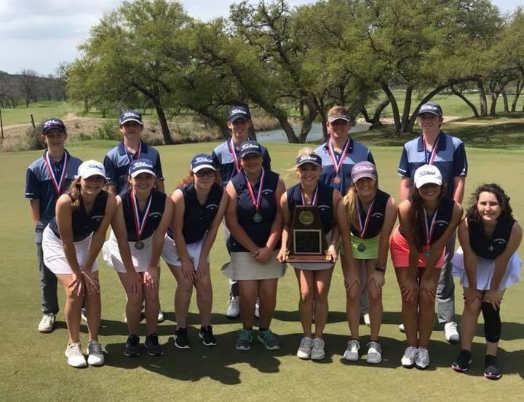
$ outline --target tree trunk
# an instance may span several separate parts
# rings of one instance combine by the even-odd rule
[[[400,120],[400,116],[397,102],[387,83],[382,83],[381,86],[382,90],[384,91],[390,102],[392,109],[395,127],[395,134],[400,134],[401,126]]]
[[[383,125],[380,120],[381,114],[384,109],[390,104],[390,99],[386,98],[378,105],[376,109],[370,122],[372,124],[371,125],[370,129],[375,128],[382,127]]]
[[[316,117],[318,113],[315,103],[312,96],[309,94],[305,100],[308,109],[308,113],[303,116],[301,128],[299,136],[299,142],[304,144],[312,127],[313,122]]]
[[[158,117],[161,128],[165,146],[166,145],[170,145],[174,144],[174,143],[171,137],[170,132],[165,115],[165,114],[160,102],[160,99],[155,97],[152,101]]]
[[[478,79],[480,80],[477,80],[477,87],[479,92],[479,96],[480,114],[483,117],[487,117],[487,102],[486,93],[483,84],[482,80]]]
[[[479,117],[479,114],[477,109],[475,105],[460,92],[458,91],[452,86],[451,89],[453,94],[454,94],[464,101],[472,110],[475,117]]]
[[[505,113],[509,113],[509,107],[507,94],[506,94],[505,90],[502,90],[503,101],[504,107],[504,111]]]
[[[411,103],[413,88],[412,86],[408,86],[406,89],[403,112],[402,115],[401,128],[401,132],[404,133],[408,132],[409,128],[409,122]]]
[[[193,110],[204,118],[204,121],[211,122],[214,126],[218,127],[223,138],[225,140],[229,139],[230,135],[229,129],[223,120],[223,116],[218,116],[212,113],[204,107],[197,107],[189,106],[189,108]]]
[[[489,115],[492,116],[496,116],[496,109],[497,101],[499,94],[496,92],[491,92],[490,98],[491,97],[490,111]]]
[[[514,98],[512,102],[511,111],[512,112],[516,112],[516,106],[522,90],[524,85],[524,82],[519,79],[519,80],[516,81],[516,90]]]
[[[327,115],[326,113],[324,100],[323,96],[319,96],[314,98],[314,100],[316,107],[317,111],[319,114],[321,119],[321,123],[323,138],[324,141],[327,141],[329,139],[329,135],[327,129]]]

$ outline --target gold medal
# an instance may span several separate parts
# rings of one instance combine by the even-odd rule
[[[301,224],[308,226],[312,224],[314,220],[314,216],[313,213],[307,210],[305,211],[300,212],[299,216],[299,220]]]

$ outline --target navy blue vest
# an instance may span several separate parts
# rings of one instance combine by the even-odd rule
[[[231,181],[237,193],[237,216],[238,222],[252,241],[259,247],[265,247],[270,234],[272,225],[276,215],[277,207],[277,202],[275,195],[279,179],[279,175],[271,171],[266,171],[264,186],[262,190],[262,195],[260,207],[258,212],[262,218],[261,222],[254,222],[253,217],[256,213],[256,209],[251,200],[246,184],[246,179],[243,173],[234,176]],[[249,251],[242,246],[230,235],[228,242],[228,248],[233,252],[244,252]],[[260,182],[254,186],[254,194],[258,194]],[[280,241],[275,247],[275,249],[280,247]]]
[[[324,233],[326,234],[331,231],[333,224],[333,217],[334,213],[333,208],[333,196],[334,188],[319,181],[317,183],[318,187],[317,200],[316,205],[317,205],[322,223]],[[291,214],[291,218],[293,218],[295,207],[303,205],[302,200],[300,183],[287,189],[287,197],[288,207]]]
[[[73,210],[72,215],[72,221],[73,241],[78,242],[84,240],[97,230],[101,223],[105,214],[106,206],[108,197],[108,193],[103,190],[96,197],[92,208],[89,214],[86,212],[82,198],[80,198],[80,204],[79,208]],[[49,223],[49,227],[58,238],[60,238],[58,227],[56,221],[56,217],[53,217]]]
[[[503,253],[508,243],[515,220],[511,217],[508,219],[498,221],[494,231],[491,236],[487,236],[484,230],[482,223],[471,219],[468,216],[468,227],[470,246],[477,256],[490,260],[494,260]]]
[[[166,194],[159,191],[153,188],[151,193],[152,195],[152,199],[147,221],[143,231],[140,237],[141,240],[149,238],[157,228],[161,220],[165,208]],[[130,198],[129,189],[119,194],[122,200],[122,204],[128,239],[128,241],[138,241],[135,225],[134,211],[130,202]],[[140,219],[142,219],[144,211],[139,211]]]
[[[373,207],[372,213],[365,235],[362,237],[366,239],[377,237],[380,233],[384,222],[386,208],[390,195],[380,190],[377,190]],[[359,237],[359,232],[358,228],[351,224],[351,231],[353,235]],[[364,223],[366,219],[367,212],[361,211],[361,222]]]

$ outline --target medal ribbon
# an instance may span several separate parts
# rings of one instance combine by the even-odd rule
[[[426,245],[429,247],[431,243],[431,239],[433,234],[436,222],[436,218],[438,211],[438,207],[437,209],[433,214],[432,218],[431,219],[431,227],[429,227],[428,222],[428,216],[426,211],[424,207],[424,216],[425,220],[424,221],[425,225],[426,239]]]
[[[306,202],[303,190],[302,191],[302,187],[300,188],[301,192],[301,197],[302,205],[307,206],[307,205],[315,206],[317,202],[318,189],[318,185],[316,186],[311,198],[311,202],[308,204]]]
[[[235,169],[238,175],[241,169],[238,162],[238,158],[237,156],[231,139],[229,139],[228,144],[228,148],[233,160]]]
[[[140,158],[141,150],[141,142],[140,140],[139,145],[137,150],[132,156],[128,154],[130,153],[128,152],[126,147],[126,153],[128,157],[130,165],[133,161],[133,160],[138,159]]]
[[[135,226],[135,229],[138,241],[140,240],[142,233],[144,229],[149,216],[149,211],[151,206],[152,200],[152,195],[150,195],[148,200],[146,209],[143,216],[142,221],[140,221],[140,217],[138,205],[138,201],[131,190],[129,192],[130,202],[132,206],[133,210],[133,214]]]
[[[247,177],[248,176],[245,176],[246,186],[248,190],[248,192],[250,196],[252,205],[255,206],[256,211],[258,212],[260,206],[263,187],[264,183],[265,173],[265,171],[263,167],[262,170],[259,182],[260,183],[258,193],[256,197],[255,196],[253,188],[250,183]]]
[[[361,215],[362,209],[358,196],[356,198],[358,220],[359,222],[359,236],[360,238],[364,238],[366,232],[372,215],[374,203],[375,201],[375,196],[373,199],[367,212],[364,224],[362,222],[362,217]]]
[[[350,142],[349,138],[348,138],[337,161],[335,153],[333,144],[331,140],[328,141],[328,155],[329,155],[333,165],[333,167],[335,171],[335,175],[338,175],[338,173],[348,152],[349,148]]]
[[[64,160],[61,172],[59,181],[57,182],[54,172],[51,166],[50,158],[47,151],[45,154],[44,159],[45,165],[51,179],[54,190],[58,196],[60,196],[62,188],[64,184],[67,171],[68,161],[69,160],[67,152],[64,151]]]
[[[439,133],[431,150],[432,151],[428,151],[426,147],[426,143],[424,139],[424,137],[422,137],[423,146],[425,155],[425,158],[426,164],[431,165],[434,163],[434,160],[438,151],[438,146],[440,138],[440,133]]]

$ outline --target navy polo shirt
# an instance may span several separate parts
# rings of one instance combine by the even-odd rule
[[[46,226],[55,215],[55,207],[58,196],[55,191],[53,183],[45,164],[44,157],[47,151],[45,151],[43,155],[29,166],[26,172],[25,195],[25,199],[30,199],[39,200],[40,215],[39,226]],[[82,161],[76,157],[72,157],[66,150],[61,161],[54,163],[51,158],[51,168],[57,182],[59,182],[66,153],[68,157],[68,164],[65,178],[65,182],[61,189],[61,194],[66,191],[77,173]]]
[[[478,218],[479,220],[468,217],[468,224],[469,242],[472,249],[475,254],[480,257],[491,260],[494,260],[504,252],[511,236],[512,229],[515,222],[515,218],[511,217],[504,219],[499,219],[494,231],[490,237],[486,235],[479,217]]]
[[[223,188],[214,182],[203,205],[199,203],[194,185],[195,184],[191,183],[180,188],[184,196],[185,207],[184,212],[182,233],[186,244],[194,243],[199,241],[204,237],[217,214],[223,194]]]
[[[133,242],[146,239],[153,235],[159,224],[163,215],[165,208],[166,194],[159,191],[153,188],[151,193],[152,197],[151,204],[148,215],[147,221],[139,239],[138,240],[135,224],[134,210],[131,204],[129,190],[125,190],[118,195],[121,198],[128,240]],[[139,209],[139,217],[141,221],[143,221],[145,210],[141,211]]]
[[[455,137],[448,135],[441,131],[437,152],[433,163],[440,171],[447,186],[446,196],[452,199],[454,190],[454,178],[460,176],[467,176],[467,171],[468,167],[467,162],[464,144],[461,140]],[[412,186],[416,169],[426,163],[426,153],[423,146],[422,136],[419,137],[405,143],[398,169],[398,174],[403,177],[409,177],[411,181]]]
[[[244,174],[236,175],[231,181],[237,193],[237,208],[236,208],[238,223],[244,230],[249,238],[259,247],[265,247],[270,234],[272,225],[276,216],[277,208],[277,202],[275,194],[279,179],[279,174],[270,171],[266,171],[260,206],[258,212],[262,218],[260,222],[254,222],[253,217],[256,213],[256,209],[251,200],[246,184],[246,178]],[[248,251],[231,236],[228,240],[228,249],[232,252],[246,252]],[[260,189],[260,180],[253,188],[256,197]],[[276,249],[280,248],[280,241],[274,248]]]
[[[102,190],[96,197],[92,208],[89,214],[86,211],[82,198],[80,198],[80,204],[79,208],[73,209],[72,216],[72,223],[73,241],[76,242],[82,241],[88,237],[99,228],[105,214],[108,197],[108,193]],[[49,224],[50,228],[57,237],[61,239],[55,217],[53,217]]]
[[[234,165],[234,160],[231,154],[229,146],[231,139],[229,139],[222,143],[215,148],[211,154],[215,167],[220,170],[221,177],[223,186],[226,186],[231,179],[237,175],[237,172]],[[263,153],[263,166],[267,173],[271,170],[271,159],[267,150],[264,146],[260,145]],[[238,160],[239,158],[239,149],[235,148],[234,150]]]
[[[378,189],[374,200],[372,213],[365,233],[363,238],[368,239],[373,238],[379,235],[382,229],[384,223],[386,207],[390,197],[390,195]],[[359,229],[352,224],[351,227],[351,231],[352,235],[356,237],[360,237]],[[360,221],[365,224],[366,219],[367,215],[367,211],[361,211]],[[357,213],[358,210],[354,211]],[[358,222],[358,216],[357,219]]]
[[[341,180],[338,184],[333,182],[333,178],[335,177],[335,170],[330,156],[328,152],[328,142],[327,142],[316,148],[314,152],[322,158],[322,163],[323,169],[318,179],[325,184],[329,185],[338,190],[342,196],[345,195],[351,183],[351,170],[356,163],[364,161],[374,162],[372,155],[368,148],[362,144],[348,137],[349,143],[349,148],[338,175]],[[341,154],[335,151],[335,158],[338,163]]]
[[[334,222],[333,197],[334,188],[319,181],[318,186],[317,200],[316,204],[318,208],[321,221],[324,233],[329,233],[331,230]],[[302,200],[301,186],[298,184],[287,189],[287,201],[292,220],[294,216],[295,207],[303,205]]]
[[[106,171],[106,175],[110,184],[116,186],[116,193],[119,194],[127,188],[127,178],[130,164],[133,159],[142,158],[149,159],[155,167],[156,174],[158,178],[163,178],[160,156],[157,150],[141,141],[140,155],[129,153],[122,141],[115,147],[108,152],[105,157],[103,163]]]

